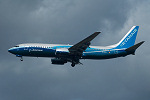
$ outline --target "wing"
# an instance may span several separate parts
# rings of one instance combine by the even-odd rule
[[[91,43],[89,42],[94,39],[99,33],[102,33],[100,32],[96,32],[94,33],[88,37],[76,44],[69,48],[69,51],[71,55],[80,56],[82,55],[83,51],[85,51],[87,48],[87,46],[88,48]]]

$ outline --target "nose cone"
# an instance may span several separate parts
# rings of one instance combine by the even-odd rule
[[[14,48],[10,48],[9,50],[8,48],[8,52],[13,53],[11,54],[16,54],[17,52],[18,51]]]
[[[8,52],[12,53],[14,51],[12,49],[8,49]]]

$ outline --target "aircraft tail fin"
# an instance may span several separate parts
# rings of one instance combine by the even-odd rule
[[[137,48],[145,42],[146,41],[143,41],[139,43],[126,49],[125,51],[126,51],[131,54],[135,55],[135,52]]]
[[[120,42],[115,45],[118,45],[114,48],[117,49],[124,48],[128,48],[134,45],[136,38],[139,27],[140,26],[133,26],[126,35],[122,38]]]

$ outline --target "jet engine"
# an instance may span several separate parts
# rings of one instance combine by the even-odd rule
[[[62,59],[54,58],[55,59],[51,59],[52,64],[65,65],[63,64],[67,63],[67,61]]]

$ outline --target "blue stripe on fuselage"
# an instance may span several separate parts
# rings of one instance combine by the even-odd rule
[[[82,59],[105,59],[118,57],[122,56],[126,56],[127,54],[128,53],[124,50],[118,49],[117,50],[113,49],[106,49],[92,48],[90,47],[86,49],[83,53]],[[38,47],[18,47],[16,48],[18,51],[13,54],[17,55],[27,56],[42,57],[56,57],[55,53],[56,49],[61,48],[68,48],[72,46],[67,45],[69,46],[56,46],[44,48]],[[15,50],[15,48],[13,49]]]

